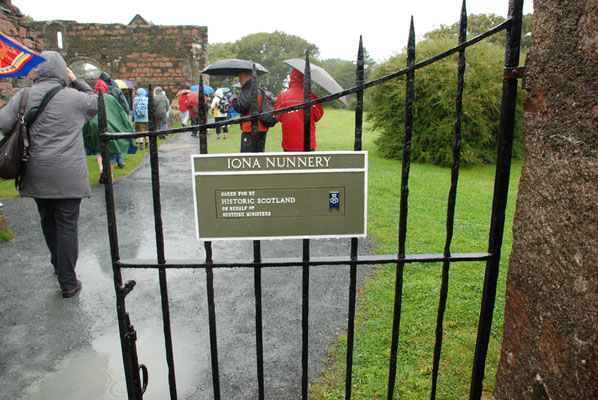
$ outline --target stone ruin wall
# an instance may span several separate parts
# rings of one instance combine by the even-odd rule
[[[208,50],[207,27],[191,26],[162,26],[146,24],[116,24],[78,23],[74,21],[47,21],[31,23],[32,27],[38,32],[43,41],[43,50],[55,50],[61,53],[69,66],[84,62],[92,64],[111,75],[113,79],[124,79],[136,82],[137,88],[142,87],[147,90],[150,83],[155,87],[161,86],[166,92],[168,97],[172,99],[177,91],[199,82],[200,71],[208,65]],[[62,35],[62,49],[58,48],[57,36],[60,31]]]
[[[10,0],[0,0],[0,32],[1,32],[13,38],[32,50],[39,52],[42,50],[42,42],[37,39],[37,34],[33,32],[27,23],[23,21],[23,16],[18,8],[13,5]],[[20,78],[6,78],[0,79],[0,108],[4,106],[10,99],[14,95],[22,88],[30,85],[31,80],[25,77]]]
[[[28,21],[16,6],[9,0],[0,0],[0,31],[15,39],[33,51],[54,50],[60,52],[70,67],[78,63],[89,63],[110,74],[113,79],[127,79],[146,89],[152,84],[154,88],[160,86],[165,90],[169,98],[173,99],[177,91],[199,83],[200,72],[208,65],[208,44],[207,27],[197,26],[164,26],[147,24],[140,16],[136,16],[129,25],[115,24],[78,23],[74,21]],[[31,80],[25,77],[0,79],[0,108],[21,88],[31,84]],[[62,36],[62,48],[59,48],[57,37],[59,31]],[[204,83],[209,83],[207,76],[204,76]],[[89,82],[93,89],[96,82]],[[136,93],[127,93],[133,97]]]

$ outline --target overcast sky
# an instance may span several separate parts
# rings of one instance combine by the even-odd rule
[[[384,1],[372,0],[308,0],[291,2],[286,0],[258,0],[254,2],[233,0],[207,2],[203,1],[105,0],[87,3],[76,0],[12,0],[13,5],[17,6],[23,13],[39,21],[59,19],[76,21],[82,23],[115,23],[128,24],[136,14],[157,25],[196,25],[208,27],[208,39],[210,43],[233,42],[251,33],[280,31],[298,36],[319,47],[321,59],[336,58],[356,60],[359,36],[363,37],[364,46],[376,61],[383,61],[406,46],[410,18],[413,14],[416,35],[421,35],[444,24],[449,25],[459,20],[461,0],[416,0],[404,1],[388,0]],[[468,0],[467,14],[492,13],[507,17],[508,0]],[[524,2],[524,14],[533,12],[532,0]]]

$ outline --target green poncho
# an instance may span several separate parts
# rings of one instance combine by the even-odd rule
[[[126,132],[135,132],[134,125],[130,120],[128,115],[123,109],[118,100],[108,94],[104,94],[103,97],[106,109],[107,123],[107,130],[109,133]],[[100,153],[100,142],[98,134],[99,130],[98,125],[98,117],[97,114],[94,118],[84,125],[83,130],[83,135],[85,146],[96,153]],[[130,139],[119,139],[110,141],[109,148],[109,153],[116,153],[123,156],[128,153]]]

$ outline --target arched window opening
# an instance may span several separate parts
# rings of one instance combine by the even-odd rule
[[[70,67],[73,72],[78,78],[82,78],[89,81],[94,81],[98,79],[101,72],[100,68],[93,64],[84,60],[83,62],[78,62],[70,66]]]
[[[58,49],[63,49],[62,32],[58,31],[57,34],[57,45]]]

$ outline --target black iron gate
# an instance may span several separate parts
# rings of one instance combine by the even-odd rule
[[[121,272],[125,268],[147,268],[158,269],[170,394],[171,399],[177,399],[177,390],[172,341],[166,270],[180,268],[204,269],[206,273],[213,393],[215,399],[221,399],[214,292],[214,268],[253,268],[256,311],[256,338],[258,397],[264,399],[264,374],[262,314],[262,280],[261,273],[264,268],[285,266],[302,268],[302,382],[301,399],[307,399],[308,383],[308,332],[310,268],[323,265],[349,265],[350,269],[345,389],[345,399],[351,399],[357,271],[358,265],[391,264],[396,265],[394,310],[387,392],[387,398],[392,400],[397,373],[397,354],[400,329],[404,265],[415,262],[441,262],[443,267],[433,360],[431,398],[435,399],[443,332],[443,318],[447,300],[450,264],[455,262],[486,261],[486,267],[469,395],[470,400],[481,398],[485,364],[494,309],[508,190],[516,105],[517,79],[523,75],[519,63],[522,11],[523,0],[510,0],[508,20],[476,38],[466,40],[467,19],[464,0],[460,18],[459,45],[420,63],[415,63],[415,35],[412,21],[408,40],[406,68],[371,82],[364,82],[364,57],[361,39],[359,45],[355,87],[333,95],[310,101],[311,86],[308,54],[306,58],[304,103],[269,113],[275,114],[304,109],[304,136],[305,150],[309,152],[310,122],[310,107],[356,93],[355,129],[354,150],[362,150],[363,90],[406,74],[406,113],[403,151],[397,255],[358,256],[358,239],[352,238],[350,254],[343,257],[311,257],[309,239],[303,239],[303,257],[271,260],[261,259],[261,241],[253,241],[253,262],[224,263],[213,259],[211,242],[205,242],[205,260],[174,261],[165,259],[160,193],[160,181],[157,138],[161,134],[188,131],[189,127],[156,132],[152,116],[153,92],[150,85],[150,131],[142,134],[107,134],[104,104],[100,93],[100,125],[104,170],[109,170],[108,144],[110,140],[150,136],[150,157],[157,258],[157,262],[149,264],[136,260],[120,259],[112,182],[109,176],[105,189],[109,237],[116,295],[117,312],[127,389],[129,399],[141,399],[148,383],[148,369],[139,363],[136,345],[136,332],[130,321],[125,300],[135,285],[134,281],[123,282]],[[484,253],[451,253],[451,245],[460,159],[462,98],[465,72],[465,52],[468,47],[503,30],[507,33],[501,116],[488,252]],[[447,228],[444,251],[439,254],[405,254],[412,128],[414,116],[414,91],[415,71],[455,53],[459,53],[457,91],[455,101],[455,112],[453,158],[446,224]],[[230,121],[207,124],[205,119],[191,128],[199,131],[201,155],[207,153],[207,128],[250,121],[253,128],[252,139],[257,139],[257,93],[250,116]],[[200,78],[199,99],[203,98],[203,83]]]

